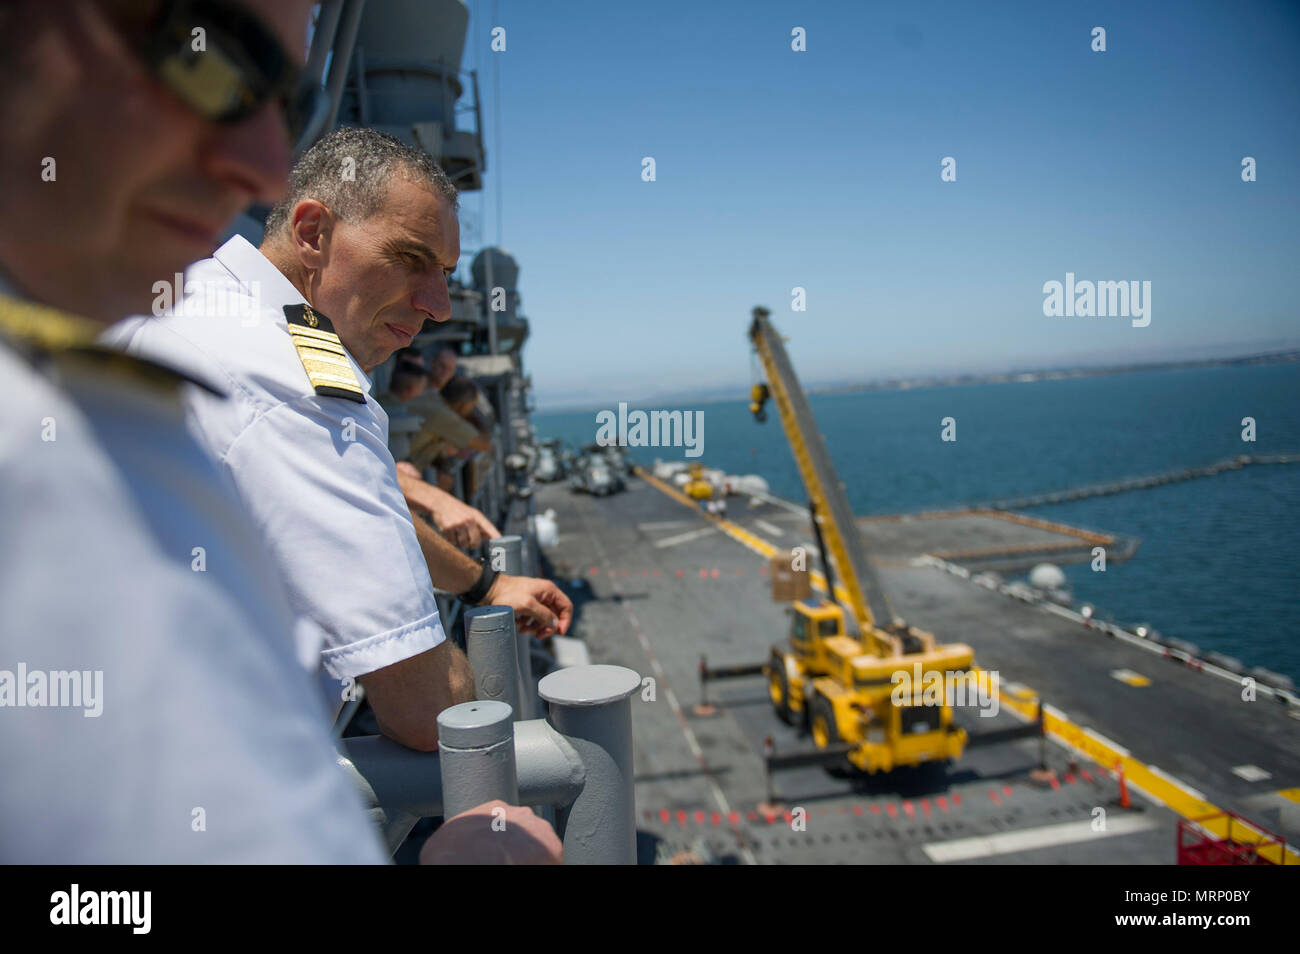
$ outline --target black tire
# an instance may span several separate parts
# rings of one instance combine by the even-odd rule
[[[793,724],[793,714],[789,704],[789,682],[784,666],[784,661],[778,658],[773,658],[769,663],[769,674],[768,678],[769,696],[778,717],[787,724]]]
[[[815,695],[808,706],[809,720],[809,728],[813,735],[814,743],[818,748],[825,748],[838,744],[840,739],[832,705],[823,695]]]

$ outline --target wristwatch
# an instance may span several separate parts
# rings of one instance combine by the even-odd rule
[[[472,587],[459,595],[458,600],[473,605],[478,605],[487,595],[498,577],[498,571],[492,568],[490,561],[484,558],[481,562],[481,571],[478,579]]]

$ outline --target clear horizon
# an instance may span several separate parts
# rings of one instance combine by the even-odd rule
[[[1081,373],[1091,374],[1126,373],[1204,361],[1230,361],[1276,354],[1283,355],[1300,349],[1300,338],[1274,347],[1261,346],[1258,350],[1243,345],[1239,351],[1227,348],[1218,356],[1155,357],[1148,361],[1128,358],[1123,362],[1100,360],[1096,363],[1065,364],[980,370],[960,369],[882,376],[858,381],[825,379],[809,381],[799,374],[801,384],[809,394],[837,390],[865,390],[890,381],[918,382],[916,387],[944,387],[946,378],[969,376],[980,379],[1020,374]],[[658,392],[619,398],[611,402],[598,398],[551,401],[537,404],[537,413],[572,413],[601,410],[616,406],[621,400],[631,407],[684,406],[688,403],[709,403],[748,400],[749,382],[736,380],[693,391]],[[714,393],[733,390],[734,394]]]
[[[464,66],[480,71],[489,155],[485,192],[466,195],[466,250],[498,242],[519,258],[523,307],[533,331],[523,356],[540,406],[626,400],[748,381],[750,359],[744,333],[751,306],[770,307],[799,372],[807,383],[985,372],[1073,364],[1180,360],[1182,354],[1290,347],[1300,338],[1293,287],[1300,215],[1300,8],[1285,3],[1001,4],[995,8],[934,2],[878,7],[771,3],[546,9],[475,2]],[[1138,328],[1125,317],[1046,317],[1044,285],[1071,274],[1093,282],[1151,282],[1151,324]],[[506,51],[489,50],[492,16],[506,29]],[[805,29],[806,51],[791,49],[793,28]],[[942,181],[945,156],[955,159],[956,181]],[[1106,29],[1106,51],[1092,50],[1097,26]],[[655,158],[655,181],[643,180],[644,157]],[[1245,158],[1253,159],[1256,181],[1242,181]],[[796,288],[804,289],[805,311],[792,311]]]

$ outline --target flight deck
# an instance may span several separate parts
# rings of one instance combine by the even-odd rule
[[[574,493],[561,484],[537,484],[536,509],[554,508],[561,534],[544,559],[576,604],[572,634],[586,642],[592,661],[624,664],[650,678],[633,704],[640,861],[666,863],[1023,863],[1174,864],[1178,858],[1179,820],[1233,811],[1287,842],[1286,862],[1298,863],[1293,847],[1300,839],[1300,708],[1266,689],[1246,702],[1241,681],[1196,667],[1176,653],[1113,636],[1060,605],[1019,599],[980,576],[989,565],[1014,566],[1073,551],[1081,560],[1104,538],[1122,554],[1136,545],[1118,533],[1053,524],[995,511],[858,520],[893,612],[944,640],[970,644],[980,670],[997,676],[999,706],[957,708],[956,719],[973,735],[1031,722],[1042,699],[1047,736],[971,748],[954,764],[863,776],[811,765],[768,773],[765,758],[813,751],[808,734],[777,719],[762,676],[700,684],[701,657],[713,668],[756,663],[787,636],[787,606],[770,598],[767,555],[774,548],[815,547],[806,512],[786,500],[732,496],[721,521],[653,477],[630,478],[626,492],[600,498]]]

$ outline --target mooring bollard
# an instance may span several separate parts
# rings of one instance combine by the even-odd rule
[[[507,606],[489,606],[470,609],[465,614],[467,655],[475,676],[476,699],[503,702],[511,707],[516,722],[525,718],[525,708],[521,703],[523,687],[519,674],[517,637],[513,609]]]
[[[489,801],[499,799],[513,805],[519,802],[512,713],[508,704],[489,700],[479,700],[450,707],[438,715],[440,760],[444,815],[448,818]]]
[[[567,864],[636,864],[635,808],[630,698],[642,684],[638,674],[627,668],[605,664],[564,668],[545,677],[538,686],[541,697],[550,703],[550,724],[567,738],[580,757],[587,776],[584,788],[572,804],[559,809],[557,826],[563,841]]]

